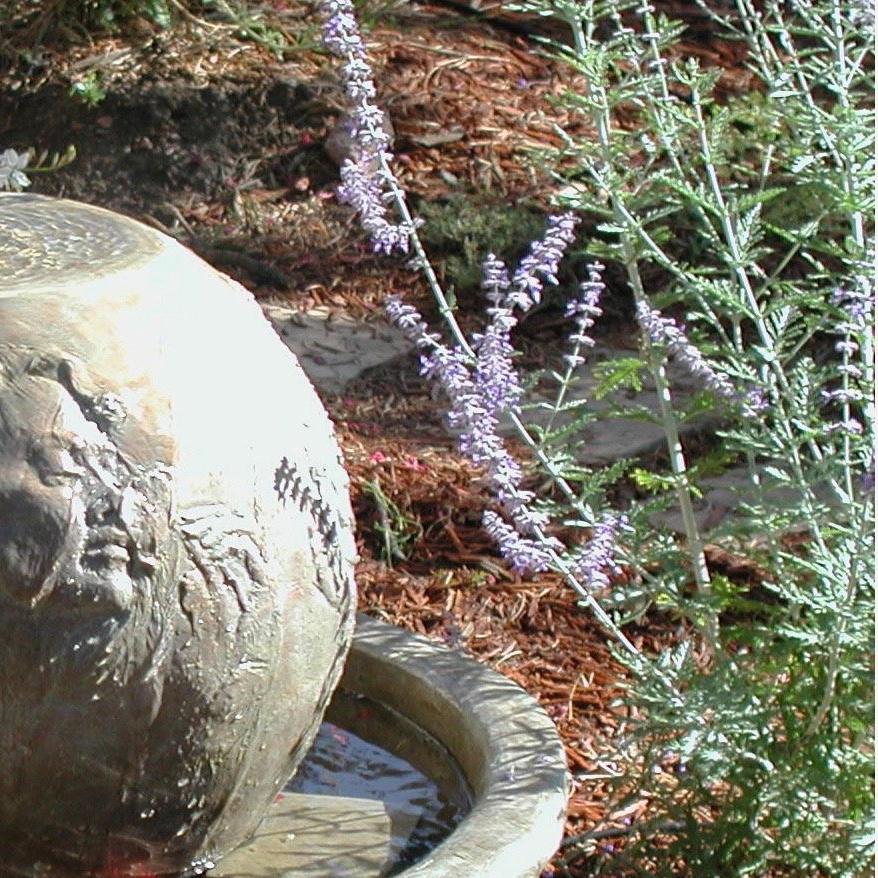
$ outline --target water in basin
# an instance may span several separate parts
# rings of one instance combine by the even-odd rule
[[[310,752],[274,804],[252,840],[224,859],[211,875],[220,878],[303,878],[389,878],[421,858],[450,833],[471,807],[471,794],[461,771],[444,747],[400,714],[372,700],[344,692],[337,692]]]

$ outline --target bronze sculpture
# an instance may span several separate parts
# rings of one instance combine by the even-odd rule
[[[306,377],[245,291],[169,238],[124,217],[78,203],[22,194],[2,194],[0,203],[0,875],[121,876],[197,874],[245,838],[309,745],[339,675],[352,632],[354,547],[346,480],[330,423]]]

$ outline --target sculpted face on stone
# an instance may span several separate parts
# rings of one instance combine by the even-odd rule
[[[0,591],[8,600],[35,611],[38,607],[80,615],[99,613],[120,617],[132,608],[138,581],[152,576],[160,566],[158,558],[170,556],[170,473],[157,467],[151,472],[128,467],[108,436],[89,419],[55,374],[7,376],[7,387],[14,381],[19,393],[0,392]],[[56,371],[65,372],[63,362]]]
[[[246,292],[171,240],[122,217],[76,203],[23,195],[0,196],[0,365],[0,875],[136,876],[196,873],[243,841],[309,746],[342,667],[352,630],[354,549],[346,480],[331,426],[306,378]]]

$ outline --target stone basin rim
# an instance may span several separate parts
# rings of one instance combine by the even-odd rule
[[[473,808],[444,841],[419,862],[398,873],[398,878],[449,878],[466,874],[469,878],[536,878],[557,850],[563,833],[569,784],[563,747],[554,724],[534,699],[509,679],[468,657],[399,628],[360,614],[340,687],[379,702],[405,716],[442,744],[458,763],[473,792]]]

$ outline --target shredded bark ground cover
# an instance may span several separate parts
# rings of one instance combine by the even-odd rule
[[[69,168],[35,179],[34,191],[65,195],[123,211],[178,237],[262,297],[379,320],[384,296],[394,290],[431,314],[431,299],[419,278],[398,261],[373,256],[349,212],[333,200],[338,168],[324,147],[342,111],[342,89],[326,55],[316,50],[317,27],[311,6],[280,0],[262,6],[263,20],[296,47],[282,60],[226,22],[192,13],[175,2],[179,23],[166,31],[141,18],[126,22],[120,33],[92,36],[47,16],[48,5],[0,2],[0,148],[60,151],[75,143],[79,157]],[[465,652],[513,679],[537,699],[558,725],[573,778],[567,829],[570,838],[607,819],[607,779],[612,772],[612,740],[625,716],[616,702],[623,676],[608,650],[605,634],[553,573],[522,582],[507,571],[478,522],[490,500],[477,472],[458,456],[442,425],[442,401],[431,398],[413,358],[367,376],[338,397],[325,398],[337,426],[352,483],[362,559],[357,570],[362,610]],[[441,5],[401,4],[364,19],[381,102],[391,114],[399,177],[421,207],[475,194],[487,205],[521,207],[537,216],[547,211],[552,182],[527,156],[534,150],[559,144],[558,125],[574,137],[589,137],[589,130],[554,101],[564,89],[578,87],[572,71],[547,57],[530,36],[546,26],[542,19],[506,13],[495,3],[468,8],[450,1]],[[656,4],[691,26],[680,49],[724,70],[722,84],[731,93],[749,86],[739,47],[716,39],[692,3]],[[528,323],[520,339],[528,354],[539,358],[563,332],[562,322],[550,313]],[[628,633],[648,653],[680,636],[669,620],[657,618]],[[597,331],[626,334],[627,296],[620,285],[605,306],[612,319]],[[105,95],[88,104],[70,97],[70,87],[90,84]],[[462,322],[478,321],[476,300],[463,298]],[[613,818],[635,820],[648,802]],[[737,560],[714,556],[713,562],[727,569]]]

